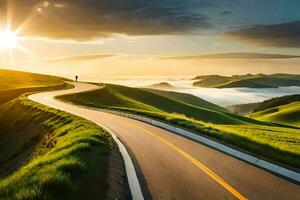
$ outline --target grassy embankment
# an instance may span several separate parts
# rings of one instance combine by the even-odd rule
[[[1,159],[8,159],[19,153],[26,151],[30,146],[35,145],[36,147],[27,163],[12,174],[0,180],[0,195],[1,199],[67,199],[76,197],[76,199],[86,199],[94,197],[94,199],[101,199],[105,198],[107,187],[106,179],[108,167],[108,159],[113,143],[111,136],[96,125],[83,119],[30,101],[24,96],[22,96],[0,107],[1,137],[0,141],[6,141],[4,146],[0,148],[6,152],[1,151]]]
[[[0,83],[0,105],[5,103],[25,93],[38,91],[42,91],[54,89],[58,89],[66,87],[66,84],[62,82],[62,80],[66,80],[59,77],[53,76],[43,75],[31,73],[15,71],[0,69],[0,78],[1,76]]]
[[[0,84],[1,101],[5,95],[5,101],[0,102],[0,199],[97,199],[103,199],[107,197],[107,192],[109,188],[108,178],[109,160],[115,145],[110,135],[93,123],[70,114],[50,108],[28,100],[26,96],[21,94],[31,91],[54,89],[56,87],[64,87],[60,78],[56,77],[4,70],[0,70],[1,77]]]
[[[77,104],[81,104],[100,108],[111,109],[140,114],[144,115],[172,123],[176,125],[196,131],[197,133],[206,135],[235,146],[249,151],[270,159],[295,167],[300,167],[300,135],[296,133],[300,130],[290,128],[286,128],[244,117],[231,113],[225,109],[193,96],[192,95],[157,91],[146,89],[140,89],[114,85],[107,85],[99,90],[59,97],[60,99]]]

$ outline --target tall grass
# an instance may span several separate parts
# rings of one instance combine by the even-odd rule
[[[75,196],[78,199],[84,199],[84,197],[89,196],[91,191],[85,191],[82,185],[89,175],[89,187],[93,188],[97,184],[93,191],[95,199],[101,199],[105,198],[105,193],[107,189],[106,176],[108,165],[108,158],[111,149],[114,145],[112,138],[109,134],[93,123],[76,116],[29,101],[26,96],[22,96],[12,102],[13,106],[1,107],[6,112],[15,112],[16,107],[23,111],[22,113],[15,113],[15,117],[19,119],[20,123],[24,123],[24,127],[28,123],[28,119],[32,120],[46,132],[50,134],[51,145],[48,148],[46,143],[46,151],[40,151],[44,153],[34,155],[31,160],[18,170],[12,174],[0,180],[0,199],[68,199]],[[102,181],[101,188],[97,182]]]

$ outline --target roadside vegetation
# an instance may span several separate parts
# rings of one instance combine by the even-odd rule
[[[0,115],[1,133],[0,137],[1,145],[1,162],[8,161],[13,158],[29,149],[32,149],[31,155],[25,162],[23,166],[13,173],[3,177],[0,181],[0,195],[1,199],[68,199],[76,197],[76,199],[104,199],[108,188],[107,178],[108,162],[109,155],[114,144],[110,135],[104,131],[98,126],[88,121],[70,114],[41,105],[28,100],[26,96],[22,96],[0,107]]]
[[[65,112],[60,111],[42,105],[29,100],[26,96],[26,94],[39,91],[55,90],[70,87],[61,81],[66,80],[59,77],[6,70],[0,70],[1,79],[0,80],[0,199],[6,200],[55,199],[109,199],[126,195],[123,186],[117,189],[110,187],[111,179],[109,175],[109,170],[113,167],[115,172],[120,173],[119,175],[115,175],[114,179],[123,183],[124,179],[124,173],[122,163],[122,159],[119,154],[116,146],[109,134],[93,123]],[[112,163],[119,163],[117,169],[110,165]]]
[[[209,136],[236,147],[241,148],[271,160],[277,161],[300,169],[300,136],[298,133],[299,129],[289,128],[279,125],[260,121],[231,113],[225,109],[210,103],[191,95],[172,92],[165,92],[148,89],[141,89],[109,84],[103,86],[101,89],[78,94],[72,94],[59,97],[59,99],[77,104],[95,107],[105,109],[110,109],[133,113],[155,118],[161,120],[192,130],[196,133]]]

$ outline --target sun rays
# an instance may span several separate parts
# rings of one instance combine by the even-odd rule
[[[16,50],[21,52],[27,56],[34,57],[35,57],[33,53],[19,43],[23,40],[26,40],[27,38],[22,36],[23,31],[31,20],[34,12],[30,13],[28,17],[26,17],[20,25],[16,27],[13,23],[14,19],[14,11],[15,3],[14,1],[6,0],[7,4],[6,15],[4,24],[1,24],[0,29],[0,54],[7,54],[11,63],[14,63],[15,60],[14,55],[14,51]]]
[[[0,46],[3,48],[8,49],[12,49],[17,47],[18,45],[18,38],[16,33],[8,29],[5,30],[1,31],[0,32]]]

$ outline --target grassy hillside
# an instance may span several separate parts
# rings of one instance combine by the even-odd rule
[[[220,107],[193,96],[189,95],[180,97],[176,94],[171,92],[160,92],[147,89],[139,89],[116,85],[106,85],[101,89],[94,91],[86,92],[78,94],[67,95],[62,98],[65,100],[80,104],[84,104],[98,107],[114,109],[152,113],[156,113],[160,115],[165,115],[171,113],[179,113],[191,118],[192,118],[206,122],[210,122],[218,124],[239,124],[248,123],[240,116],[235,115],[226,112],[226,110]],[[222,110],[222,112],[218,111]]]
[[[294,94],[296,95],[290,95],[279,97],[277,97],[260,102],[254,103],[244,104],[228,106],[227,108],[233,112],[244,115],[249,114],[253,112],[256,112],[279,106],[288,104],[293,102],[300,101],[300,95],[298,94]]]
[[[194,82],[194,86],[204,87],[227,88],[241,87],[258,88],[273,88],[283,86],[300,86],[300,75],[286,74],[274,74],[270,75],[258,74],[256,75],[249,74],[245,75],[223,76],[216,75],[202,76],[198,76],[193,80],[197,80]]]
[[[158,90],[150,89],[146,89],[144,90],[149,91],[156,94],[180,101],[197,107],[201,107],[215,111],[221,112],[224,113],[229,112],[228,110],[215,104],[209,102],[205,100],[190,94],[182,93],[167,91]]]
[[[300,128],[300,101],[295,102],[280,106],[269,108],[268,109],[252,113],[249,116],[256,119],[266,121],[280,123],[285,124],[299,126]]]
[[[278,97],[263,101],[264,102],[258,103],[258,104],[253,111],[254,112],[256,112],[264,110],[275,107],[279,106],[284,105],[298,101],[300,101],[300,94],[296,94],[294,95],[290,95],[286,96]]]
[[[0,101],[0,105],[5,103],[25,93],[37,91],[41,91],[54,89],[58,89],[66,87],[66,84],[61,81],[65,79],[63,79],[59,77],[44,75],[25,72],[22,72],[7,70],[0,69],[0,97],[1,95]]]
[[[0,107],[0,156],[1,160],[0,164],[1,168],[6,167],[10,168],[22,164],[23,166],[13,173],[0,179],[0,199],[68,199],[76,197],[76,199],[103,199],[107,197],[107,193],[109,186],[109,181],[107,178],[109,161],[115,145],[110,135],[95,124],[83,119],[64,112],[53,109],[30,101],[24,95]],[[22,154],[27,154],[25,160]],[[118,190],[115,195],[118,196]]]
[[[44,75],[25,72],[23,72],[8,70],[0,69],[0,91],[3,90],[7,90],[20,88],[37,87],[53,85],[57,85],[57,84],[61,83],[62,78],[53,76]]]
[[[114,85],[106,85],[101,89],[83,93],[63,96],[59,98],[65,101],[99,108],[112,109],[144,115],[171,123],[192,130],[201,135],[206,135],[235,146],[252,152],[267,158],[300,168],[300,136],[297,129],[280,127],[273,124],[262,122],[230,113],[221,108],[196,97],[192,97],[188,95],[180,95],[170,92],[162,92],[154,90],[147,90]]]

